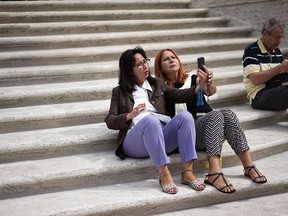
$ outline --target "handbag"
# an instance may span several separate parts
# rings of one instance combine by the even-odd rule
[[[273,88],[279,86],[288,86],[288,73],[280,73],[276,75],[270,79],[265,83],[265,87],[268,89]]]

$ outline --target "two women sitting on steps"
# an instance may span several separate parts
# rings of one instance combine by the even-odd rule
[[[220,159],[223,142],[226,139],[240,159],[244,167],[244,174],[248,176],[256,183],[266,183],[266,179],[254,165],[249,152],[249,148],[244,134],[236,115],[229,109],[212,110],[202,94],[201,98],[205,105],[201,108],[196,105],[200,90],[207,94],[208,90],[210,95],[216,93],[216,88],[213,78],[213,73],[204,66],[205,71],[198,70],[197,75],[191,76],[184,71],[181,63],[175,51],[168,49],[159,51],[155,60],[155,74],[157,78],[152,77],[149,68],[150,60],[142,48],[137,47],[133,49],[129,49],[122,54],[119,61],[119,85],[112,90],[112,96],[109,111],[105,119],[108,128],[118,130],[116,155],[123,159],[127,157],[136,158],[145,158],[150,157],[160,176],[159,181],[164,193],[175,194],[178,190],[169,171],[168,164],[170,163],[168,155],[178,148],[182,165],[181,183],[199,191],[204,190],[206,186],[197,179],[193,172],[193,161],[197,159],[196,147],[202,150],[206,149],[210,165],[208,174],[205,179],[205,183],[214,185],[220,191],[226,193],[235,192],[235,188],[222,173],[220,165]],[[179,103],[186,104],[187,109],[180,112],[175,112],[175,105]],[[196,114],[201,111],[207,114],[198,118]],[[186,88],[185,80],[189,83]],[[179,89],[183,85],[184,89]]]

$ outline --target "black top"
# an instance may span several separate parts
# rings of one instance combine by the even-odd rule
[[[202,106],[197,106],[197,97],[195,94],[192,101],[186,103],[187,109],[193,116],[194,119],[198,118],[197,117],[197,113],[207,113],[211,111],[212,111],[212,109],[205,99],[204,94],[203,97],[204,105]],[[170,103],[168,106],[169,113],[171,117],[175,116],[175,104],[173,104],[173,107]],[[198,76],[194,74],[194,75],[191,76],[191,86],[195,86],[196,84],[196,80]],[[183,83],[175,82],[174,85],[176,88],[180,88],[185,84]]]

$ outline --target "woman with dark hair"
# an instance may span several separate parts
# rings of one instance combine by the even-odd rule
[[[141,48],[137,47],[138,48],[126,50],[121,56],[119,62],[119,85],[112,90],[112,95],[109,112],[105,118],[105,121],[109,129],[119,130],[117,141],[116,155],[122,159],[126,157],[137,158],[151,158],[160,175],[159,182],[164,193],[175,194],[178,190],[168,169],[169,159],[167,155],[172,152],[178,147],[179,149],[182,167],[182,183],[187,185],[196,190],[203,190],[206,186],[198,180],[194,175],[193,170],[193,161],[197,159],[195,147],[195,131],[194,120],[192,116],[189,112],[184,112],[180,113],[171,119],[166,109],[166,104],[167,100],[177,103],[181,103],[186,102],[192,99],[195,92],[195,87],[183,90],[179,90],[168,86],[160,79],[155,78],[151,76],[149,68],[150,59],[146,55],[145,51]]]
[[[171,117],[183,110],[188,110],[193,116],[195,120],[196,134],[196,150],[206,150],[209,163],[209,170],[204,183],[212,185],[221,192],[226,193],[232,193],[236,191],[234,187],[223,174],[220,165],[220,160],[223,142],[226,140],[237,155],[244,166],[244,174],[252,179],[256,183],[265,183],[267,180],[254,165],[249,151],[249,147],[246,138],[236,114],[230,108],[222,108],[218,110],[212,110],[202,93],[212,95],[216,93],[216,86],[213,80],[213,73],[204,65],[203,67],[205,71],[198,69],[197,71],[197,75],[184,71],[182,64],[177,53],[172,49],[163,49],[158,52],[155,59],[155,66],[154,70],[155,76],[164,80],[169,86],[183,89],[193,87],[195,88],[195,95],[192,100],[185,104],[177,104],[171,103],[168,107]],[[199,98],[201,99],[202,103],[198,103]],[[205,84],[204,86],[200,83]]]

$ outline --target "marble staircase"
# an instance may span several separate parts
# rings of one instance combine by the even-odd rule
[[[195,208],[202,206],[251,198],[260,196],[287,192],[288,179],[269,162],[275,159],[286,161],[288,146],[288,112],[259,111],[251,109],[245,96],[245,91],[242,81],[242,72],[241,59],[245,46],[258,38],[250,36],[254,28],[241,22],[232,24],[228,17],[212,16],[208,8],[189,8],[190,0],[147,0],[143,2],[131,0],[88,0],[78,1],[58,0],[49,1],[0,1],[0,187],[0,215],[18,216],[75,215],[150,215]],[[196,57],[204,56],[207,64],[214,72],[219,91],[210,98],[211,104],[215,109],[228,105],[238,116],[247,136],[253,157],[270,181],[264,185],[256,185],[244,177],[239,161],[226,143],[223,152],[223,168],[237,188],[237,192],[231,196],[220,193],[210,186],[204,192],[196,192],[180,184],[179,155],[171,155],[171,170],[179,187],[179,193],[174,196],[164,194],[160,188],[156,171],[149,159],[127,159],[123,161],[114,155],[115,138],[118,132],[107,129],[103,120],[108,110],[112,88],[117,85],[118,69],[118,59],[123,51],[141,45],[152,60],[151,67],[152,74],[154,58],[158,50],[169,47],[177,50],[186,69],[191,67],[196,68]],[[206,156],[204,152],[199,152],[199,158],[195,163],[195,171],[201,180],[204,180]],[[288,55],[288,47],[283,47],[283,54]]]

